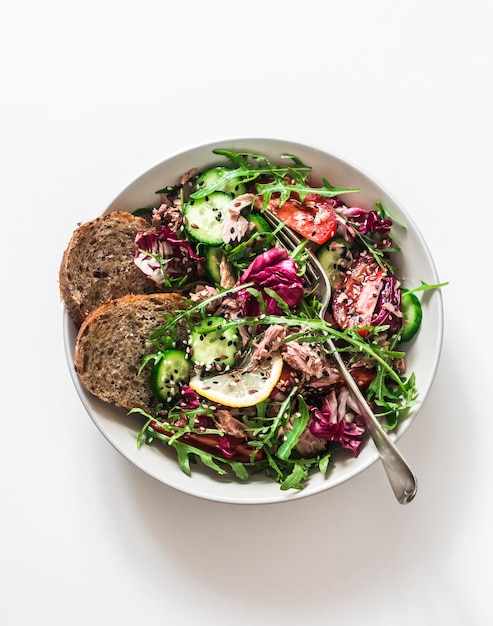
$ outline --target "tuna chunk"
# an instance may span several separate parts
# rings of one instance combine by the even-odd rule
[[[223,242],[228,243],[235,240],[240,241],[250,229],[251,225],[249,221],[244,217],[240,213],[242,209],[251,205],[255,194],[248,193],[235,197],[231,204],[227,209],[227,214],[223,223]]]
[[[287,334],[287,330],[285,326],[274,324],[267,327],[262,337],[258,341],[254,341],[255,349],[252,355],[252,360],[254,363],[258,363],[264,360],[274,352],[279,350]]]
[[[240,438],[247,438],[247,433],[244,424],[239,420],[232,416],[229,410],[223,409],[219,409],[214,414],[214,420],[218,429],[222,430],[229,435]]]
[[[320,379],[328,368],[328,364],[324,354],[320,350],[318,346],[308,343],[300,343],[296,341],[290,341],[286,343],[282,354],[284,361],[294,369],[300,372],[306,381],[312,378]]]

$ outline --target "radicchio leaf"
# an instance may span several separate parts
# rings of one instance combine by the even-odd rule
[[[200,399],[197,393],[190,386],[186,385],[182,385],[181,390],[181,396],[178,403],[181,408],[190,410],[197,409],[200,405]]]
[[[385,280],[377,302],[371,324],[374,326],[379,326],[388,325],[391,331],[396,332],[401,328],[402,324],[401,299],[401,292],[399,288],[399,282],[393,277],[388,277]]]
[[[338,416],[337,406],[330,406],[328,399],[324,399],[321,408],[310,406],[310,411],[312,419],[309,425],[310,432],[315,436],[331,441],[339,443],[342,447],[352,451],[354,456],[358,457],[365,428],[363,418],[358,414],[354,415],[352,421],[346,420],[344,416]]]
[[[135,241],[135,254],[134,261],[137,266],[158,285],[163,285],[167,278],[181,278],[187,276],[193,277],[196,272],[198,263],[201,260],[186,241],[178,237],[176,233],[166,226],[162,226],[160,231],[153,233],[149,233],[142,231],[137,234]]]
[[[238,281],[238,285],[253,282],[253,286],[261,292],[266,302],[266,314],[278,314],[282,313],[275,298],[268,295],[264,289],[273,290],[290,308],[295,308],[300,304],[303,294],[303,280],[298,274],[298,266],[285,250],[277,247],[273,247],[258,256],[245,271]],[[241,289],[237,294],[239,299],[243,301],[246,315],[258,315],[260,311],[260,306],[256,298],[246,290]]]
[[[366,234],[376,232],[385,235],[390,232],[392,225],[392,220],[388,219],[382,219],[375,210],[367,211],[364,209],[357,207],[353,207],[349,208],[340,209],[340,213],[353,223],[361,234]]]

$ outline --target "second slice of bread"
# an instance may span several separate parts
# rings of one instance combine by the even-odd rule
[[[149,383],[150,371],[147,367],[139,376],[139,370],[145,356],[156,351],[149,337],[153,331],[165,323],[165,316],[187,308],[187,303],[179,294],[167,293],[168,294],[130,295],[107,302],[91,313],[85,320],[79,330],[76,342],[74,361],[75,369],[84,387],[95,396],[104,401],[129,410],[137,407],[148,411],[155,403]],[[178,333],[185,334],[186,325],[178,326]]]

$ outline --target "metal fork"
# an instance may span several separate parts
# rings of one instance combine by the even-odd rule
[[[339,370],[347,386],[352,397],[359,406],[367,429],[373,440],[395,495],[399,503],[406,504],[414,498],[417,490],[417,479],[407,463],[382,427],[368,404],[361,391],[341,357],[331,338],[327,338],[326,343],[336,362]],[[306,246],[308,254],[305,275],[319,300],[321,304],[319,315],[324,320],[331,296],[331,287],[326,273],[314,253]],[[262,215],[272,228],[277,229],[275,234],[280,243],[288,250],[292,251],[301,244],[303,240],[297,236],[293,230],[284,224],[278,228],[282,221],[269,210],[263,210]]]

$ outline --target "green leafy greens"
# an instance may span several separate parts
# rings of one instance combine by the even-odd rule
[[[264,177],[268,177],[267,181],[257,182],[257,193],[262,196],[264,209],[268,204],[270,199],[274,193],[280,193],[280,204],[284,203],[290,196],[294,192],[298,193],[302,201],[307,193],[316,193],[325,197],[333,197],[348,193],[358,192],[358,189],[340,188],[331,185],[327,180],[323,179],[323,186],[319,188],[310,187],[307,183],[307,179],[313,169],[293,155],[283,155],[283,159],[289,159],[293,160],[293,165],[280,166],[274,165],[264,156],[248,153],[240,154],[226,149],[218,149],[213,152],[228,158],[235,165],[235,169],[226,169],[216,181],[193,192],[189,198],[196,199],[202,198],[225,186],[233,180],[240,180],[244,183],[258,181]]]

